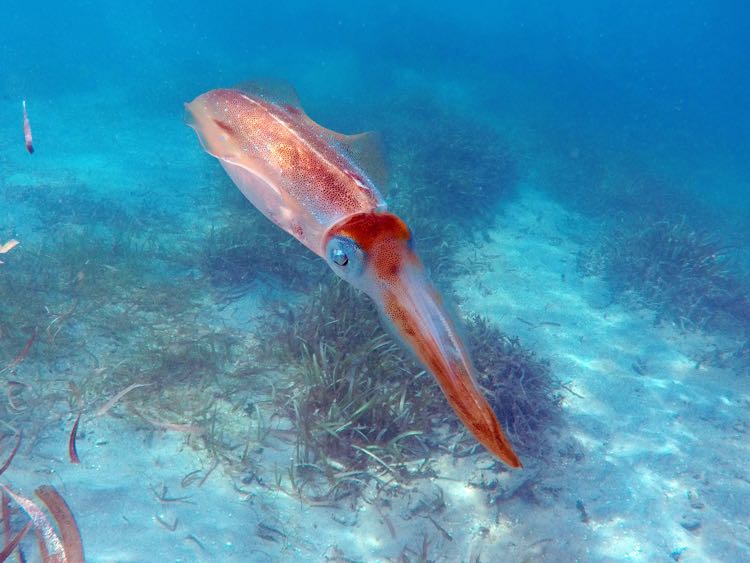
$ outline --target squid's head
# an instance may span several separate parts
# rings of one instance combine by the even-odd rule
[[[472,364],[462,342],[442,304],[442,299],[430,282],[420,260],[414,250],[410,231],[404,222],[394,214],[383,212],[372,212],[353,215],[330,229],[326,236],[325,259],[337,275],[368,294],[377,304],[385,321],[391,326],[392,330],[436,378],[451,405],[461,420],[480,442],[504,462],[513,467],[521,465],[492,410],[475,383]]]

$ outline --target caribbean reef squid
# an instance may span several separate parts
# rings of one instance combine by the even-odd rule
[[[326,261],[336,274],[372,298],[393,331],[438,381],[448,401],[461,421],[486,448],[511,467],[521,467],[520,462],[489,404],[477,387],[471,360],[450,316],[446,311],[415,250],[410,230],[401,218],[388,211],[380,190],[384,170],[374,134],[343,135],[321,127],[304,113],[293,90],[285,85],[247,84],[233,88],[211,90],[186,105],[186,121],[196,132],[205,150],[216,158],[244,195],[268,218]]]

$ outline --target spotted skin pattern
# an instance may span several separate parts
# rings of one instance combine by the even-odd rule
[[[205,149],[219,160],[242,191],[269,218],[322,257],[324,234],[329,226],[357,212],[384,208],[385,204],[378,190],[347,154],[346,149],[333,135],[315,124],[300,109],[290,105],[277,105],[261,97],[233,89],[221,89],[208,92],[187,105],[188,121],[198,134]]]
[[[460,420],[488,450],[511,467],[521,467],[521,463],[486,400],[476,385],[472,363],[452,322],[413,248],[411,234],[406,224],[397,216],[386,211],[385,202],[364,166],[359,165],[352,147],[353,140],[318,126],[295,104],[278,102],[259,92],[237,89],[219,89],[203,94],[186,106],[188,123],[197,133],[205,150],[217,158],[245,196],[270,219],[327,261],[336,274],[368,294],[378,306],[395,333],[435,377]]]

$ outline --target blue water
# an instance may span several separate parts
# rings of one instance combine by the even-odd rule
[[[21,429],[28,440],[1,480],[30,497],[37,486],[51,481],[78,515],[88,561],[422,560],[632,560],[737,561],[750,558],[747,372],[750,368],[750,32],[750,6],[740,2],[373,2],[22,2],[7,0],[0,8],[0,245],[13,238],[21,242],[0,259],[0,360],[6,385],[24,406],[0,405],[4,457]],[[528,482],[499,485],[509,494],[451,492],[446,508],[423,514],[399,491],[390,518],[372,497],[337,510],[364,516],[315,543],[317,521],[334,522],[324,509],[295,500],[296,510],[279,507],[275,527],[297,515],[283,534],[262,531],[263,518],[224,510],[237,474],[216,472],[215,494],[204,493],[198,505],[149,504],[152,488],[173,477],[169,496],[180,497],[180,475],[213,465],[206,450],[185,454],[182,433],[168,443],[123,406],[102,431],[93,412],[120,389],[185,363],[160,408],[182,389],[220,395],[208,384],[198,383],[200,358],[185,348],[185,338],[232,332],[230,367],[235,371],[250,340],[262,340],[268,303],[302,303],[330,274],[309,253],[263,223],[263,251],[247,262],[205,250],[214,232],[256,216],[183,122],[183,105],[209,90],[260,77],[283,79],[298,89],[305,110],[316,122],[340,132],[381,131],[392,176],[388,198],[424,241],[426,263],[463,316],[479,312],[537,353],[576,394],[563,390],[561,421],[551,428],[559,456],[550,458],[526,452]],[[673,260],[688,275],[669,279],[651,269],[619,271],[595,261],[598,252],[624,254],[637,243],[606,246],[664,223],[679,230],[716,269],[707,272],[698,259],[644,246],[645,263]],[[284,501],[264,496],[278,460],[258,454],[259,480],[242,493],[256,512]],[[440,461],[447,451],[435,448],[436,474],[473,483],[486,458]],[[161,461],[116,462],[102,444],[124,434],[116,424],[135,425],[131,449]],[[75,411],[84,411],[80,443],[87,474],[71,470],[65,447]],[[633,416],[641,392],[649,406],[641,434],[637,420],[618,431],[618,418]],[[21,106],[26,99],[36,152],[24,150]],[[196,519],[195,527],[171,532],[152,520],[156,513],[169,520]],[[630,477],[608,483],[612,496],[590,484],[604,478],[609,468]],[[96,495],[117,499],[105,504],[106,531],[97,528]],[[222,423],[231,429],[240,399],[226,399]],[[453,249],[451,278],[440,261],[439,243]],[[139,508],[128,522],[114,510],[128,501]],[[74,406],[68,381],[83,391],[81,410]],[[173,475],[164,472],[170,455],[181,456]],[[32,558],[39,555],[29,535],[22,544]],[[177,409],[161,421],[187,422]],[[694,453],[700,443],[716,444],[707,454]],[[285,476],[293,450],[280,455]],[[23,514],[14,512],[13,530],[23,527]],[[422,491],[427,478],[403,485]],[[37,332],[27,355],[18,354]],[[510,475],[498,464],[489,472]]]
[[[364,127],[381,129],[388,116],[359,117],[379,101],[444,79],[473,93],[461,111],[480,114],[483,119],[512,118],[545,128],[559,143],[627,155],[637,152],[656,174],[666,175],[712,205],[727,206],[747,231],[748,206],[746,201],[748,152],[747,69],[750,56],[743,24],[747,11],[741,4],[627,2],[604,6],[582,4],[565,8],[541,2],[531,7],[514,3],[472,3],[463,10],[444,4],[414,2],[404,6],[364,2],[348,8],[336,2],[279,6],[262,3],[243,8],[231,3],[196,5],[185,3],[75,3],[68,5],[4,5],[1,60],[3,97],[8,101],[25,97],[44,101],[101,90],[118,92],[137,116],[179,114],[181,103],[212,87],[234,84],[245,77],[282,76],[301,90],[308,112],[336,128],[355,130]],[[403,70],[414,72],[420,86],[404,84]],[[128,128],[124,122],[108,130]],[[91,117],[82,112],[83,123]]]

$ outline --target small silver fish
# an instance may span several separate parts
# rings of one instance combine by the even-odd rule
[[[29,153],[29,154],[33,154],[34,152],[31,129],[26,107],[26,101],[24,100],[22,101],[23,111],[23,123],[25,143],[26,149]]]

